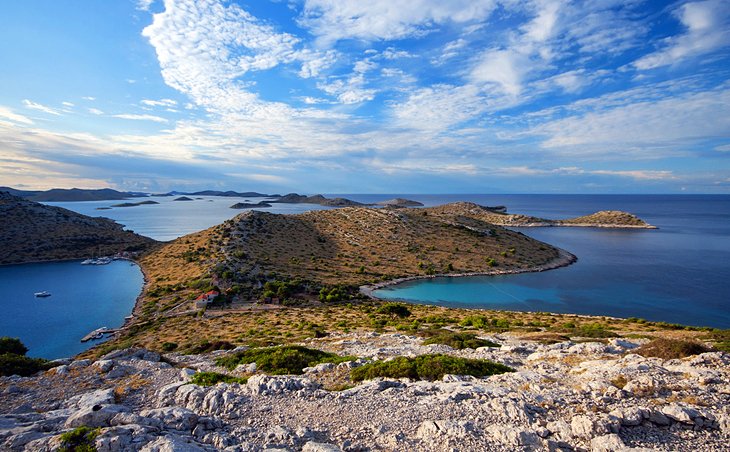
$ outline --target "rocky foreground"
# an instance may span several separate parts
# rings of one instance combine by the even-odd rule
[[[196,370],[226,372],[213,363],[214,358],[230,352],[216,352],[206,355],[159,354],[139,349],[115,351],[94,362],[88,360],[68,361],[36,377],[2,377],[0,383],[0,450],[55,451],[60,444],[59,434],[81,426],[102,428],[94,441],[98,451],[299,450],[309,451],[362,450],[507,450],[639,450],[696,451],[727,450],[730,438],[730,355],[716,351],[674,361],[643,357],[631,352],[642,340],[611,339],[608,343],[593,342],[544,345],[504,335],[488,337],[502,347],[456,350],[444,345],[422,345],[422,339],[398,334],[354,333],[306,341],[305,346],[360,357],[357,361],[309,367],[303,376],[270,376],[254,373],[245,384],[224,384],[204,388],[189,382]],[[372,380],[338,391],[323,390],[366,361],[412,355],[442,353],[472,358],[486,358],[511,366],[518,371],[481,379],[448,375],[438,382],[385,380]],[[250,365],[235,370],[240,376],[256,370]]]

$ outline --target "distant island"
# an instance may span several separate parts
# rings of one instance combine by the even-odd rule
[[[159,202],[151,200],[147,200],[145,201],[130,203],[131,202],[110,205],[110,207],[132,207],[144,205],[152,205],[159,204]]]
[[[230,208],[235,209],[261,208],[269,208],[273,206],[268,202],[263,201],[256,203],[252,203],[242,202],[231,205]]]
[[[137,197],[146,196],[146,194],[127,192],[122,192],[111,189],[80,189],[76,188],[68,189],[53,189],[45,191],[33,191],[19,190],[7,187],[0,187],[0,192],[6,192],[16,196],[39,202],[67,202],[90,201],[113,200],[120,200]]]
[[[172,200],[175,201],[193,201],[193,199],[186,196],[182,196]]]
[[[276,197],[276,199],[267,201],[271,203],[283,203],[298,204],[302,203],[307,204],[313,204],[336,207],[346,207],[361,206],[364,204],[344,198],[327,198],[320,194],[310,196],[302,195],[295,193],[290,193],[286,195]]]

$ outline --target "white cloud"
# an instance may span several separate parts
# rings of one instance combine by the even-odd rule
[[[61,103],[63,104],[61,105],[63,105],[70,108],[70,107],[74,107],[76,105],[70,102],[65,101]]]
[[[155,100],[143,99],[140,103],[146,106],[153,107],[172,107],[177,105],[177,101],[170,99],[165,99]]]
[[[53,108],[31,101],[27,99],[23,99],[23,104],[26,108],[35,110],[39,111],[56,116],[60,116],[61,112]]]
[[[643,158],[659,158],[678,153],[683,148],[711,137],[730,138],[730,87],[722,86],[714,90],[678,94],[670,97],[652,98],[652,93],[643,99],[632,90],[626,92],[627,99],[621,100],[617,93],[590,102],[588,112],[585,104],[577,106],[576,114],[546,122],[533,128],[529,133],[546,137],[541,146],[547,149],[586,156],[593,155],[602,158],[621,158],[628,156]],[[647,91],[651,92],[653,87],[647,87]]]
[[[730,45],[730,0],[707,0],[707,1],[686,3],[676,10],[675,14],[686,29],[685,33],[675,37],[667,38],[663,49],[643,57],[634,62],[636,69],[646,70],[677,63],[688,58],[696,57],[726,46]]]
[[[31,119],[25,116],[15,113],[10,109],[6,107],[0,106],[0,118],[4,118],[4,119],[12,121],[16,123],[25,124],[29,125],[35,123]]]
[[[96,99],[95,97],[89,96],[85,96],[81,98],[88,101],[95,101]]]
[[[132,120],[149,121],[161,123],[166,123],[169,121],[166,119],[158,116],[145,114],[117,114],[111,116],[113,117],[123,119]]]
[[[392,112],[399,126],[417,129],[437,131],[446,130],[450,127],[477,116],[487,109],[488,103],[480,94],[478,89],[472,85],[459,86],[443,85],[436,85],[431,87],[416,89],[409,96],[406,101],[393,105]]]
[[[470,76],[471,80],[475,83],[490,83],[498,85],[505,93],[514,96],[518,96],[522,91],[522,82],[528,66],[529,60],[525,55],[511,50],[492,50],[484,53],[480,58],[479,62],[472,70]]]
[[[672,180],[677,178],[672,171],[660,170],[594,170],[589,172],[590,174],[597,175],[603,175],[627,177],[637,180]]]
[[[382,53],[382,57],[388,60],[395,60],[403,58],[413,58],[414,55],[404,50],[398,50],[393,47],[388,47]]]
[[[137,9],[141,11],[148,11],[155,0],[137,0],[136,10]]]
[[[447,2],[436,0],[412,0],[406,3],[387,0],[371,0],[366,2],[359,0],[306,0],[300,24],[308,29],[316,36],[322,45],[329,46],[342,39],[357,39],[372,41],[383,39],[390,40],[423,35],[433,29],[436,25],[450,22],[461,24],[484,19],[494,10],[496,1],[490,0],[452,0]]]
[[[95,108],[87,108],[88,112],[95,115],[103,115],[104,113],[103,111]]]

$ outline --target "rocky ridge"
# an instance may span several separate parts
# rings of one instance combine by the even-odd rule
[[[487,336],[502,347],[455,350],[443,345],[423,345],[420,338],[398,334],[353,333],[306,341],[306,346],[362,357],[355,361],[306,368],[303,376],[269,376],[254,372],[245,384],[224,384],[204,388],[189,382],[196,369],[222,371],[212,361],[226,352],[198,355],[159,354],[139,349],[117,350],[97,360],[61,361],[57,367],[35,377],[0,377],[0,449],[12,451],[49,451],[58,448],[60,433],[82,426],[101,428],[95,444],[99,451],[205,451],[292,450],[313,451],[412,450],[577,451],[662,450],[708,451],[725,449],[730,437],[730,355],[718,351],[675,360],[645,358],[631,352],[642,340],[611,339],[609,343],[567,341],[546,346],[507,335]],[[430,352],[493,360],[513,367],[517,371],[481,379],[449,375],[437,382],[376,379],[339,391],[322,390],[321,381],[368,361]],[[234,372],[251,374],[251,367]]]

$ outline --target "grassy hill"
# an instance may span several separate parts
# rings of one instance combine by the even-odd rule
[[[156,243],[154,240],[123,230],[123,226],[105,218],[92,218],[61,208],[43,205],[5,192],[0,192],[0,237],[0,264],[7,264],[64,259],[85,258],[94,255],[108,255],[123,251],[145,251]]]

